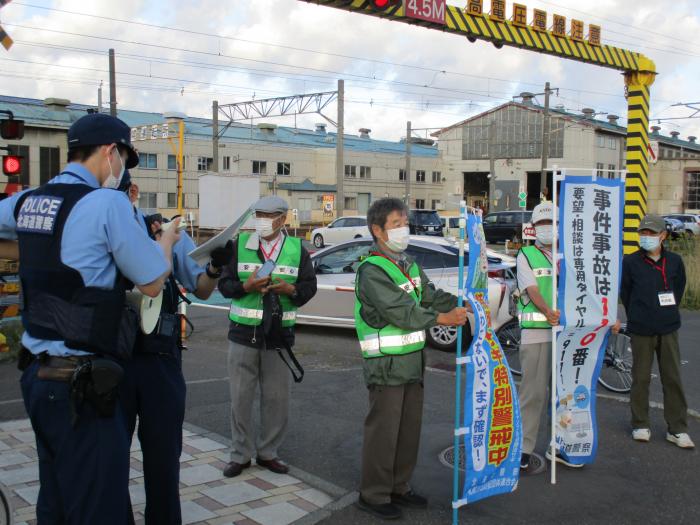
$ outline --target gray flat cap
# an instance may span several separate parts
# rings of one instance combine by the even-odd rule
[[[287,202],[283,199],[277,196],[272,195],[270,196],[266,196],[262,198],[254,204],[254,209],[256,212],[273,213],[280,213],[287,212],[289,207]]]
[[[658,215],[648,214],[641,221],[636,231],[649,230],[657,233],[665,231],[666,227],[666,224],[664,219]]]

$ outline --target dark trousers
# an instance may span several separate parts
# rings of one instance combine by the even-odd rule
[[[90,405],[86,401],[81,407],[76,425],[72,425],[72,411],[69,397],[70,383],[41,380],[35,377],[40,363],[34,361],[24,372],[21,379],[21,385],[25,406],[35,433],[39,463],[40,487],[36,511],[38,525],[84,525],[88,524],[115,525],[126,525],[131,520],[128,493],[129,455],[129,442],[122,412],[118,404],[114,417],[97,417]]]
[[[139,421],[137,434],[141,445],[146,498],[145,519],[147,524],[177,525],[181,523],[181,512],[179,490],[180,457],[182,449],[182,428],[184,419],[186,387],[179,360],[173,357],[154,354],[137,354],[126,366],[126,376],[120,396],[126,420],[126,429],[130,440],[135,429],[137,416]]]
[[[360,493],[363,499],[370,504],[378,504],[389,503],[391,494],[404,494],[410,490],[409,482],[417,461],[422,421],[423,397],[423,385],[416,382],[398,386],[369,386],[369,409],[364,426],[364,439],[362,457],[362,475]]]
[[[631,401],[632,421],[633,428],[650,428],[649,413],[649,389],[654,355],[657,357],[664,398],[664,416],[669,432],[675,434],[687,432],[687,405],[681,382],[680,367],[680,355],[678,341],[678,331],[662,336],[647,336],[631,335],[633,358],[632,374],[633,378],[630,397]]]

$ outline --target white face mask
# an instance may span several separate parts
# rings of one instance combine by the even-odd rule
[[[274,219],[270,218],[257,217],[255,221],[255,226],[258,236],[263,238],[272,236],[275,231],[273,225]]]
[[[660,243],[660,238],[656,236],[640,236],[640,247],[644,250],[649,252],[655,250],[659,247]]]
[[[539,242],[544,245],[551,245],[553,241],[553,225],[542,225],[540,226],[536,226],[536,237]]]
[[[386,242],[387,247],[394,252],[399,253],[405,251],[408,245],[410,233],[409,227],[407,226],[391,229],[387,231],[388,235],[388,239]]]
[[[111,158],[111,153],[107,160],[109,165],[110,171],[110,176],[103,182],[102,187],[108,189],[115,189],[119,187],[120,183],[125,171],[125,166],[120,154],[119,153],[117,147],[112,151],[117,151],[117,155],[119,159],[121,165],[121,169],[118,175],[114,175],[112,167]]]

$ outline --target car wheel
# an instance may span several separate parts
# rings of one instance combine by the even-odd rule
[[[685,230],[685,236],[689,238],[692,238],[694,236],[694,232],[691,230]]]
[[[436,326],[427,330],[427,340],[430,345],[435,348],[442,351],[455,351],[457,340],[457,327],[449,326]],[[471,331],[468,323],[464,326],[463,335],[471,340]]]
[[[324,245],[324,240],[321,234],[318,234],[314,237],[313,242],[314,246],[319,249],[323,247]]]

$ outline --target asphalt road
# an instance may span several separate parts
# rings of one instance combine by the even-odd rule
[[[460,511],[460,524],[476,520],[485,524],[510,522],[521,523],[700,523],[700,464],[697,451],[680,450],[663,440],[665,429],[661,410],[652,410],[652,443],[637,444],[629,438],[629,404],[599,388],[598,415],[600,441],[597,462],[577,472],[559,468],[559,483],[551,487],[548,474],[523,478],[517,492],[476,503]],[[295,352],[306,369],[306,379],[293,387],[289,433],[280,455],[295,466],[350,491],[356,490],[359,480],[362,426],[367,404],[366,390],[362,384],[361,359],[353,331],[299,327]],[[404,521],[423,525],[449,523],[451,518],[452,471],[438,462],[439,453],[452,444],[454,384],[453,355],[432,350],[427,350],[426,390],[421,452],[414,478],[414,490],[429,496],[431,503],[427,510],[407,513]],[[226,312],[190,308],[195,331],[189,342],[190,350],[184,357],[184,370],[188,385],[186,421],[225,436],[230,436],[228,420],[229,400],[226,366]],[[700,328],[700,313],[685,313],[681,336],[684,381],[690,408],[700,413],[700,360],[696,357]],[[18,384],[19,374],[12,364],[0,365],[0,421],[25,417]],[[350,505],[335,512],[325,523],[335,525],[375,523],[374,519]],[[700,443],[700,420],[690,417],[690,432]],[[544,420],[538,448],[543,451],[548,440]],[[662,402],[661,390],[657,383],[652,393],[652,401]]]

